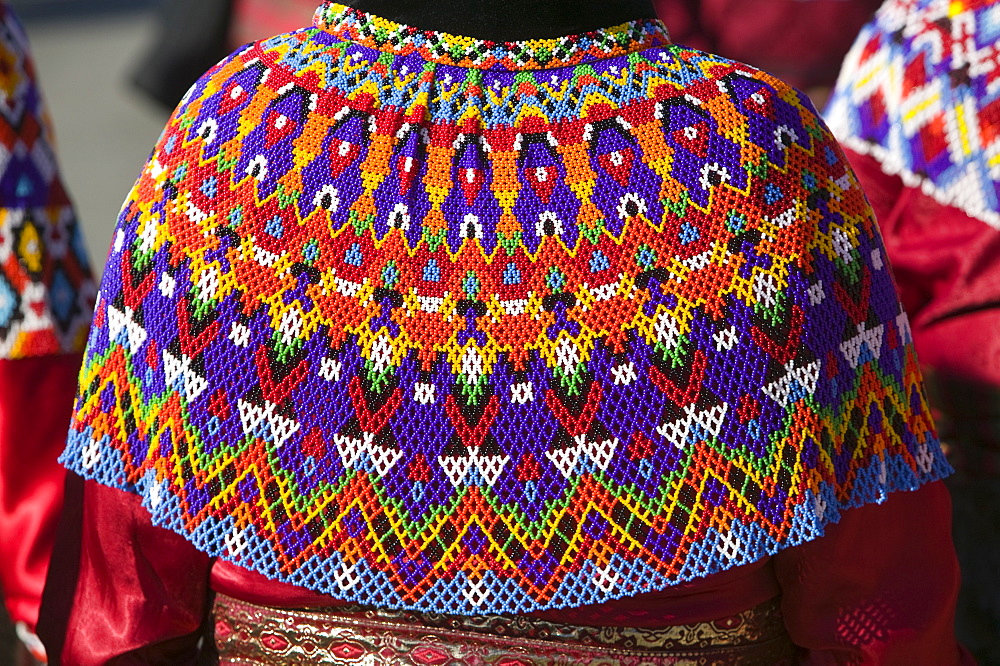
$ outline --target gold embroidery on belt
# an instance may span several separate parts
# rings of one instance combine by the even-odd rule
[[[363,663],[372,666],[408,664],[419,666],[541,666],[551,664],[589,663],[602,666],[643,666],[715,664],[778,664],[791,658],[794,651],[784,626],[777,599],[722,620],[652,629],[566,625],[520,616],[459,616],[401,611],[385,611],[349,607],[326,610],[300,610],[263,607],[218,594],[215,605],[215,638],[221,664],[267,664],[290,663],[331,664]]]

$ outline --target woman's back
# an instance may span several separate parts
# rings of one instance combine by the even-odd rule
[[[927,483],[946,473],[873,217],[837,145],[802,94],[747,66],[671,44],[661,23],[645,19],[575,36],[505,44],[419,30],[328,2],[317,11],[315,27],[254,44],[215,67],[185,96],[123,209],[85,367],[66,463],[83,476],[141,495],[154,523],[177,532],[207,554],[274,579],[365,606],[467,616],[524,614],[631,597],[733,569],[815,539],[845,511]]]

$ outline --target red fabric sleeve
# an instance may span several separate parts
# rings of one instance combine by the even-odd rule
[[[145,664],[181,665],[197,663],[199,642],[208,610],[208,582],[211,559],[177,534],[152,525],[147,511],[141,506],[139,497],[89,481],[82,481],[82,508],[77,520],[61,520],[58,543],[72,544],[78,538],[79,556],[76,562],[61,563],[59,551],[53,559],[53,573],[48,580],[39,632],[50,653],[50,662],[80,666],[111,664],[118,666]]]
[[[915,345],[921,363],[933,367],[935,372],[991,386],[1000,386],[1000,275],[1000,231],[954,207],[942,205],[919,189],[905,187],[899,177],[886,175],[873,158],[846,151],[877,216],[903,303],[910,317]]]
[[[65,471],[56,461],[64,446],[81,360],[80,354],[36,357],[13,360],[0,360],[0,584],[10,616],[15,622],[24,622],[31,630],[35,628],[59,510],[62,504]]]
[[[954,612],[959,582],[959,570],[950,535],[951,507],[947,490],[940,481],[911,492],[894,493],[881,505],[869,505],[844,512],[839,523],[828,526],[824,538],[783,551],[773,557],[775,571],[783,590],[783,614],[792,639],[803,650],[801,664],[934,664],[938,666],[976,663],[959,645],[954,635]]]

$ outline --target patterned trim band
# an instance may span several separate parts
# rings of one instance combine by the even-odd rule
[[[655,46],[665,46],[671,43],[666,28],[657,20],[640,20],[601,30],[557,38],[501,43],[431,31],[425,31],[365,13],[357,9],[326,1],[316,12],[314,22],[317,27],[340,38],[396,55],[420,54],[424,59],[441,64],[483,69],[533,70],[569,66],[600,59],[625,55]]]
[[[421,665],[539,666],[556,663],[598,663],[604,666],[641,664],[651,666],[674,664],[780,664],[792,657],[793,648],[785,628],[777,599],[721,620],[653,629],[562,625],[524,617],[486,616],[462,616],[353,609],[322,611],[293,610],[263,607],[218,594],[214,609],[215,640],[221,664],[364,663],[372,665],[409,663]]]

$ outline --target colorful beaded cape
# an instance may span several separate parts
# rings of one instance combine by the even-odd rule
[[[25,33],[9,7],[0,2],[0,175],[0,359],[12,359],[82,351],[85,345],[96,289],[74,211],[61,181],[54,153],[49,119],[38,87]]]
[[[841,511],[938,478],[947,472],[925,402],[908,331],[870,210],[836,143],[801,94],[744,65],[669,44],[661,24],[646,22],[568,39],[498,46],[416,31],[328,3],[317,11],[316,27],[253,44],[210,71],[182,101],[123,208],[98,303],[64,463],[88,478],[141,494],[154,519],[209,553],[284,581],[366,604],[471,614],[523,612],[638,594],[735,566],[819,536]]]
[[[899,174],[910,187],[918,186],[943,204],[955,207],[1000,229],[1000,105],[1000,62],[997,43],[1000,36],[1000,2],[980,0],[890,0],[882,6],[872,21],[864,27],[847,56],[827,113],[832,130],[847,147],[877,159],[888,173]]]

